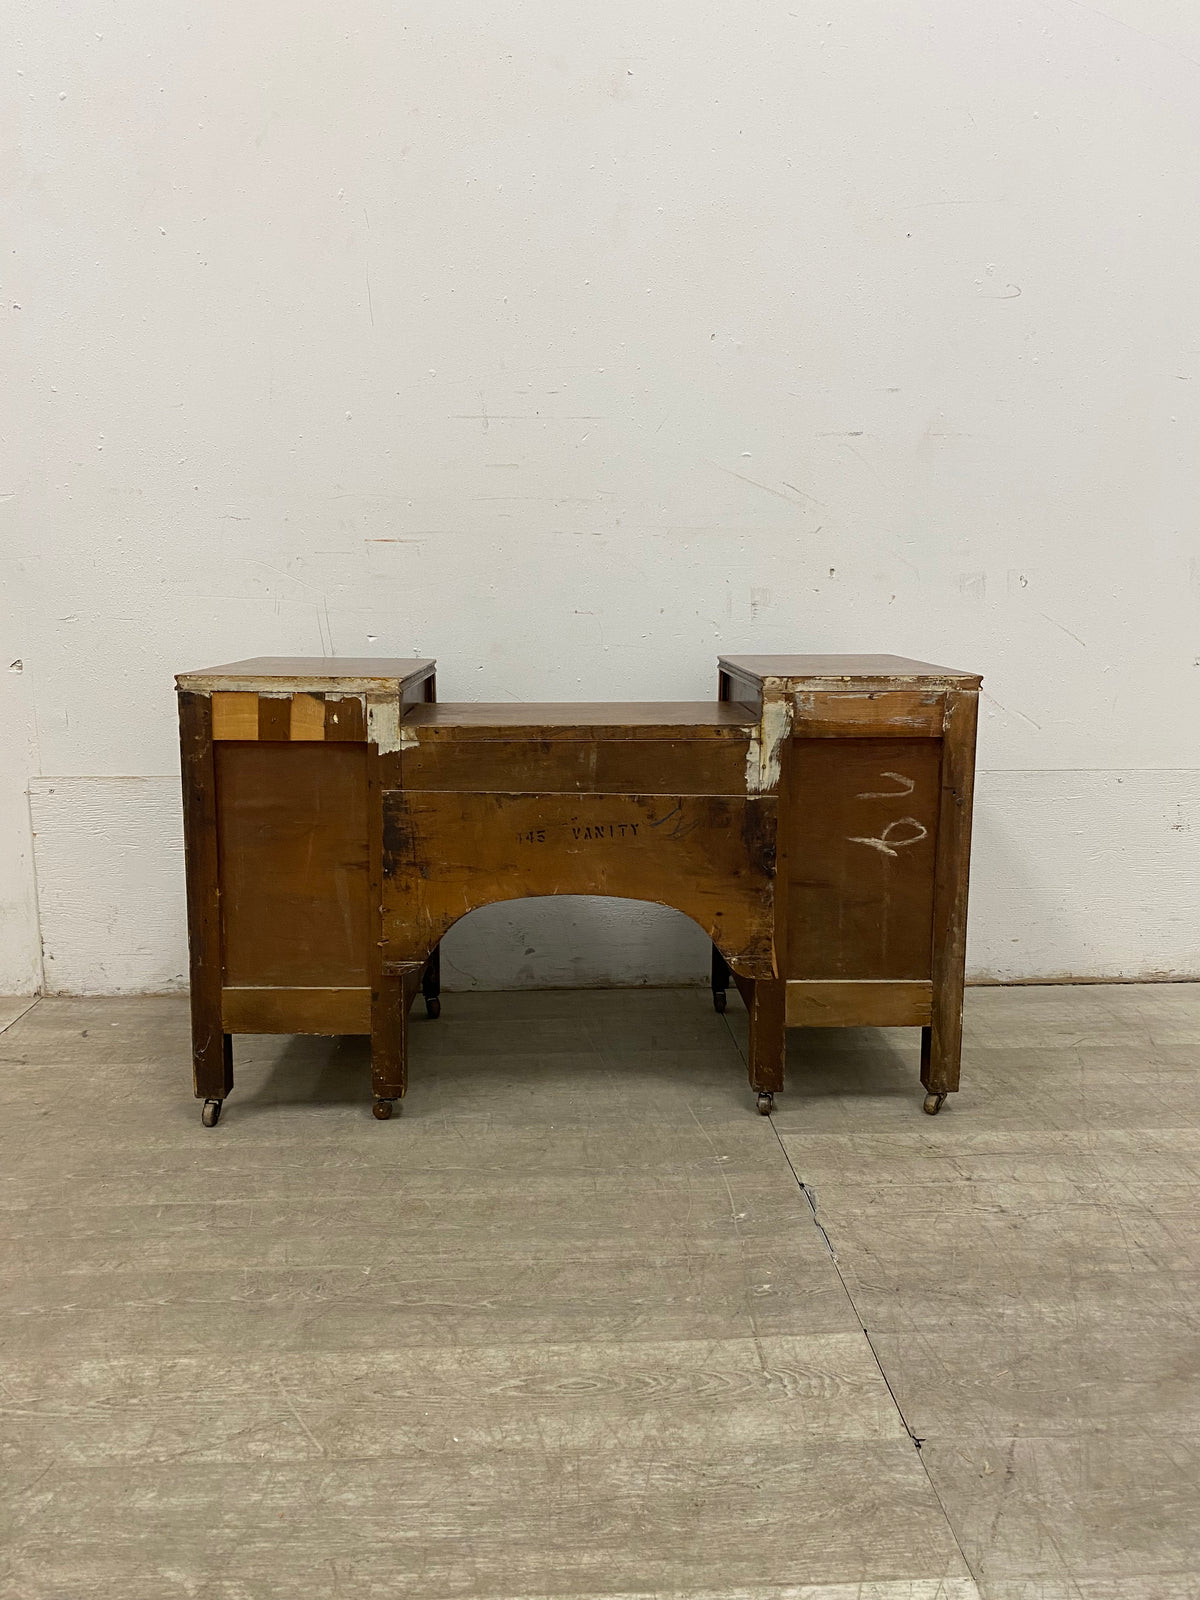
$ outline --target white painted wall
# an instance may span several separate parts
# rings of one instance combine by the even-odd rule
[[[181,3],[14,0],[0,286],[5,323],[0,674],[0,990],[30,991],[39,973],[34,858],[50,986],[107,990],[178,984],[183,966],[172,672],[255,653],[436,654],[442,698],[654,698],[710,695],[717,650],[894,650],[985,673],[970,966],[977,975],[1200,973],[1200,450],[1200,209],[1200,11],[1181,0],[1000,0],[986,7],[945,0],[565,6],[560,0]],[[461,984],[658,980],[701,973],[704,944],[684,922],[640,908],[574,903],[500,908],[460,927],[448,954]]]

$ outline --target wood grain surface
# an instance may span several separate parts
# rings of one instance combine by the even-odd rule
[[[436,663],[431,660],[396,658],[308,657],[256,657],[176,675],[176,684],[180,690],[203,693],[238,691],[276,693],[334,691],[346,693],[398,690],[401,686],[432,677]]]
[[[233,1079],[231,1043],[220,1016],[223,967],[216,788],[211,703],[205,696],[184,692],[178,698],[187,898],[193,1085],[195,1095],[221,1098],[231,1090]]]
[[[568,740],[664,738],[704,739],[713,738],[745,738],[755,723],[745,708],[716,701],[678,702],[642,702],[466,703],[442,702],[414,707],[406,720],[409,729],[422,741],[429,738],[519,738]]]
[[[979,675],[908,658],[884,654],[782,655],[723,656],[718,659],[720,668],[747,680],[769,678],[788,681],[791,688],[804,686],[837,687],[852,681],[884,686],[894,684],[899,687],[915,679],[933,684],[977,687],[981,681]]]
[[[935,862],[941,801],[939,740],[873,738],[796,741],[793,769],[794,803],[790,813],[788,977],[795,979],[929,979],[931,975]]]
[[[300,988],[365,986],[368,982],[367,819],[367,755],[365,745],[298,742],[217,743],[216,747],[217,825],[221,844],[220,871],[224,982],[230,986],[292,985]]]
[[[469,909],[498,901],[548,894],[596,894],[658,901],[685,912],[711,935],[737,971],[769,977],[773,970],[773,886],[775,802],[771,797],[566,793],[532,794],[393,791],[386,793],[384,805],[384,943],[386,964],[398,970],[424,961],[443,934]]]

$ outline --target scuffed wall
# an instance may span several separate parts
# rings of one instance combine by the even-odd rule
[[[436,654],[442,698],[691,698],[713,693],[717,650],[891,650],[985,673],[970,969],[983,977],[1200,973],[1200,758],[1200,299],[1195,295],[1200,19],[1165,0],[1115,0],[1102,11],[1032,0],[981,8],[940,0],[855,6],[503,3],[180,6],[18,2],[6,116],[4,478],[0,485],[0,992],[37,986],[43,937],[50,986],[137,990],[179,981],[182,937],[172,673],[253,653]],[[462,984],[664,980],[703,973],[704,950],[689,925],[642,907],[526,904],[463,923],[449,952]]]

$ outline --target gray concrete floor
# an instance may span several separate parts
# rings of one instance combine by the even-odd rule
[[[1187,1600],[1200,1595],[1200,985],[975,990],[969,994],[963,1090],[936,1120],[922,1115],[914,1033],[849,1031],[791,1035],[791,1086],[771,1121],[755,1115],[743,1073],[744,1012],[717,1018],[701,990],[446,995],[441,1022],[414,1021],[412,1087],[401,1118],[372,1120],[362,1041],[239,1039],[235,1090],[217,1130],[204,1131],[189,1088],[186,1004],[182,999],[0,1001],[0,1202],[5,1208],[0,1315],[0,1594],[7,1596],[299,1600],[301,1596],[760,1600]]]

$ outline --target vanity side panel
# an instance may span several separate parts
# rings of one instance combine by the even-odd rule
[[[789,808],[787,977],[792,980],[930,980],[937,834],[940,797],[941,745],[937,738],[795,738]]]

